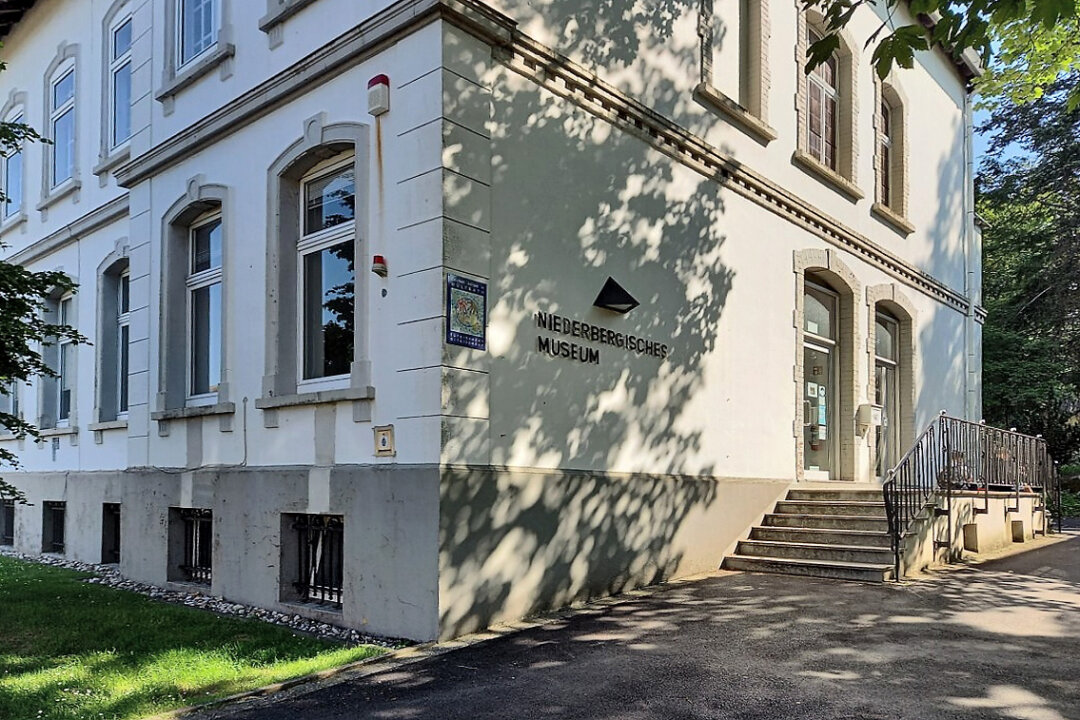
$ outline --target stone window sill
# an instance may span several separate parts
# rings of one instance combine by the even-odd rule
[[[15,214],[0,222],[0,235],[3,235],[26,222],[27,218],[25,211],[20,210]]]
[[[800,150],[796,150],[792,157],[792,163],[830,186],[851,200],[856,201],[864,197],[863,192],[852,182],[835,171],[823,164],[812,156]]]
[[[222,43],[215,49],[208,52],[206,56],[184,69],[174,77],[166,80],[155,96],[156,101],[162,102],[173,97],[182,90],[213,70],[226,60],[234,56],[236,47],[231,43]]]
[[[0,434],[0,442],[8,442],[17,440],[18,436],[8,433]]]
[[[81,187],[81,182],[74,178],[69,178],[59,185],[51,189],[48,194],[41,200],[35,208],[39,211],[43,211],[62,199],[78,191]]]
[[[47,428],[39,431],[39,436],[42,438],[56,437],[74,435],[78,433],[78,426],[68,426],[70,427]]]
[[[904,217],[897,213],[887,206],[880,203],[874,203],[871,207],[871,213],[897,231],[904,235],[909,235],[915,231],[914,225]]]
[[[106,421],[91,423],[87,426],[87,430],[95,432],[124,429],[128,429],[128,422],[125,420],[115,420],[111,421]]]
[[[368,386],[367,387],[330,390],[257,398],[255,404],[256,409],[268,410],[288,407],[323,404],[350,401],[374,400],[375,394],[374,387]]]
[[[316,0],[279,0],[279,7],[276,9],[267,13],[264,17],[260,19],[258,25],[260,30],[267,33],[307,6],[313,3]]]
[[[324,605],[319,605],[315,603],[309,603],[292,600],[281,602],[281,606],[288,612],[295,615],[296,614],[333,625],[341,625],[343,613],[341,608],[334,608]]]
[[[226,402],[203,406],[191,406],[151,412],[151,419],[155,421],[163,421],[221,415],[235,414],[235,403]]]
[[[97,166],[93,168],[92,173],[96,176],[102,176],[130,159],[130,146],[126,145],[118,149],[111,155],[101,157]]]
[[[763,121],[741,105],[706,83],[700,83],[694,90],[694,99],[709,110],[717,111],[733,124],[751,136],[756,140],[766,145],[777,138],[777,132]]]

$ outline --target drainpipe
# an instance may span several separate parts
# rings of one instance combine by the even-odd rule
[[[964,326],[965,348],[965,379],[964,383],[965,399],[964,408],[966,420],[978,422],[980,385],[979,380],[980,367],[976,344],[976,323],[975,312],[976,304],[982,301],[979,297],[980,279],[978,275],[981,262],[979,245],[976,241],[975,224],[972,89],[968,87],[964,95],[963,112],[964,134],[963,144],[964,164],[963,224],[963,240],[965,269],[964,292],[967,302]]]

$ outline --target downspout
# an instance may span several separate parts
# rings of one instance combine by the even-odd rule
[[[980,370],[976,344],[976,306],[982,300],[978,296],[979,285],[978,270],[980,265],[975,230],[973,132],[972,90],[970,86],[965,89],[963,108],[964,136],[963,140],[964,170],[963,213],[963,237],[965,272],[964,293],[967,303],[964,325],[965,351],[964,406],[965,418],[978,423],[980,385],[978,381]]]

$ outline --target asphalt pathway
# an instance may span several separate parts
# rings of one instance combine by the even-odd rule
[[[1072,532],[1066,542],[905,585],[872,585],[731,572],[672,586],[645,598],[579,612],[568,618],[432,658],[388,672],[228,713],[230,720],[329,720],[361,718],[467,720],[483,718],[608,720],[731,718],[833,718],[872,720],[891,718],[1015,718],[1023,720],[1080,719],[1080,533]]]

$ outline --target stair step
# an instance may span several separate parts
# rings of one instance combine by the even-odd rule
[[[739,542],[736,553],[742,556],[789,559],[820,560],[845,563],[892,564],[893,556],[891,549],[867,546],[757,540],[745,540]]]
[[[796,514],[848,515],[885,517],[886,511],[884,500],[880,500],[875,502],[827,500],[823,501],[801,500],[785,500],[776,502],[775,513]]]
[[[856,501],[883,502],[883,493],[880,487],[863,489],[795,489],[789,490],[786,500],[793,501]]]
[[[833,515],[815,514],[772,513],[764,517],[763,525],[773,527],[857,530],[888,532],[888,520],[883,516]]]
[[[756,526],[752,528],[749,537],[753,540],[849,545],[868,546],[884,548],[891,548],[891,537],[885,532],[874,530],[849,530],[849,529],[777,527]]]
[[[893,577],[894,568],[892,564],[870,563],[847,563],[818,560],[803,560],[734,555],[725,558],[721,567],[724,569],[754,572],[775,573],[868,582],[883,582]]]

